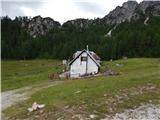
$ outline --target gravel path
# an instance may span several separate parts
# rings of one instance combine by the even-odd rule
[[[23,101],[28,99],[32,94],[44,88],[45,88],[56,85],[60,83],[62,83],[62,81],[54,81],[56,82],[52,82],[46,85],[47,84],[43,85],[39,85],[30,87],[26,87],[14,90],[6,91],[1,93],[1,109],[2,111],[11,106]],[[2,114],[2,120],[6,120],[6,118],[4,118],[4,114]]]
[[[115,114],[114,116],[109,116],[101,120],[160,120],[160,105],[146,104],[148,105],[144,105],[139,107],[135,109],[130,109],[123,111],[125,112]]]
[[[2,99],[2,110],[3,110],[15,104],[24,100],[28,99],[29,95],[27,95],[27,91],[30,91],[28,90],[32,88],[30,87],[27,87],[23,88],[15,90],[6,91],[1,93]],[[22,91],[24,92],[21,92]]]
[[[1,94],[2,98],[2,104],[1,102],[2,106],[2,110],[6,109],[6,108],[11,106],[19,102],[23,101],[27,99],[34,93],[37,91],[41,90],[41,89],[56,85],[62,82],[63,81],[54,81],[56,82],[52,82],[46,85],[41,86],[39,85],[30,87],[26,87],[14,90],[2,92]]]

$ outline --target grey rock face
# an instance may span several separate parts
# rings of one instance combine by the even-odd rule
[[[143,2],[140,4],[140,8],[144,13],[145,14],[149,16],[151,15],[154,16],[159,16],[160,14],[160,1],[146,1],[144,2]]]
[[[133,11],[134,11],[138,4],[136,1],[129,1],[124,3],[123,2],[123,7],[128,10],[132,12]]]
[[[66,29],[70,28],[68,29],[76,30],[80,31],[80,32],[85,30],[91,27],[91,26],[102,25],[107,25],[103,23],[105,23],[105,20],[100,18],[92,19],[86,19],[78,18],[80,19],[76,19],[65,22],[62,26],[62,29]]]
[[[135,1],[127,1],[129,2],[125,2],[122,7],[119,6],[117,7],[106,16],[104,17],[106,20],[108,25],[109,24],[118,24],[124,22],[125,20],[129,20],[129,22],[132,17],[138,5],[139,4]]]
[[[86,29],[92,24],[92,20],[84,19],[74,19],[76,20],[72,20],[68,21],[62,25],[62,29],[63,27],[64,29],[69,27],[75,29],[77,29],[81,31],[81,30]]]
[[[148,9],[153,10],[156,12],[158,10],[159,12],[160,8],[160,1],[144,1],[139,4],[139,8],[142,10],[144,14],[146,13]]]
[[[46,18],[42,18],[41,16],[37,16],[33,18],[27,22],[23,23],[22,22],[22,27],[25,26],[25,28],[30,35],[35,38],[36,37],[39,35],[44,35],[51,30],[59,29],[61,27],[60,23],[55,21],[52,19],[48,17]]]
[[[146,16],[159,16],[160,14],[160,1],[144,1],[139,4],[135,1],[127,1],[129,2],[125,2],[121,7],[119,6],[117,7],[107,15],[103,18],[106,20],[106,24],[119,24],[125,21],[130,21],[132,19],[136,20],[140,18],[140,13],[144,14]]]

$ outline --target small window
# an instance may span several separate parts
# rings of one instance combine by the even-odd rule
[[[87,57],[81,57],[81,61],[87,61]]]

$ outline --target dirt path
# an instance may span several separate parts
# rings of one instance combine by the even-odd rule
[[[49,86],[54,86],[59,84],[63,82],[61,81],[54,81],[56,82],[52,82],[45,84],[42,85],[42,84],[29,87],[26,87],[14,90],[6,91],[1,93],[1,107],[2,111],[11,106],[23,101],[27,99],[34,93],[44,88],[51,87]],[[4,115],[3,113],[2,116],[2,120],[5,120]]]
[[[56,85],[60,83],[62,83],[62,81],[54,81],[56,82],[51,82],[48,84],[43,85],[39,85],[28,87],[26,87],[14,90],[6,91],[1,93],[2,99],[2,110],[6,109],[6,108],[11,106],[19,102],[23,101],[27,99],[34,93],[44,88],[45,88]]]
[[[6,109],[6,108],[11,106],[17,103],[18,102],[25,100],[29,97],[27,94],[27,92],[30,88],[31,90],[31,87],[28,87],[19,89],[15,90],[12,90],[4,92],[1,93],[2,99],[2,110]],[[25,92],[21,93],[19,92],[23,90],[23,91]]]

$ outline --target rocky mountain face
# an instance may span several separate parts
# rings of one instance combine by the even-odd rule
[[[150,15],[148,14],[155,16],[159,15],[158,16],[160,15],[160,1],[144,1],[139,4],[139,9],[145,14]]]
[[[119,24],[125,21],[137,20],[141,18],[142,15],[149,19],[149,17],[154,16],[159,16],[160,14],[160,1],[144,1],[139,4],[135,1],[129,1],[124,3],[123,4],[123,5],[117,7],[107,15],[102,18],[94,19],[95,20],[83,19],[79,19],[71,20],[66,22],[61,26],[59,22],[57,22],[50,18],[42,18],[41,16],[37,16],[28,21],[24,22],[23,23],[22,25],[27,31],[31,36],[36,37],[39,35],[44,35],[51,30],[62,29],[75,29],[81,31],[81,30],[89,28],[92,25],[100,25],[98,24],[106,25],[110,25]]]
[[[84,19],[80,18],[80,19],[71,20],[66,22],[62,25],[62,29],[65,29],[70,28],[75,29],[80,31],[88,28],[91,26],[97,25],[101,25],[104,21],[102,19],[98,18],[93,20],[94,19]]]
[[[41,16],[37,16],[33,18],[30,20],[28,20],[24,22],[22,22],[22,27],[24,27],[30,35],[34,37],[34,38],[38,36],[39,35],[44,35],[51,30],[55,30],[60,28],[61,26],[59,22],[55,21],[52,19],[48,17],[44,18],[41,17]]]
[[[119,6],[117,7],[102,19],[105,19],[107,24],[118,24],[123,22],[127,20],[130,21],[131,19],[136,20],[140,18],[142,14],[147,17],[151,16],[155,16],[160,15],[160,1],[144,1],[139,4],[135,1],[127,1],[129,2],[125,2],[121,7]]]
[[[135,12],[136,9],[138,5],[139,4],[135,1],[131,1],[124,3],[122,7],[119,6],[117,7],[102,19],[105,19],[107,24],[118,24],[125,21],[125,20],[129,20],[130,21],[132,17]]]
[[[87,28],[92,24],[92,20],[84,19],[74,19],[76,20],[71,20],[64,23],[62,26],[63,29],[66,29],[70,27],[70,28],[75,29],[81,30],[82,29]]]

